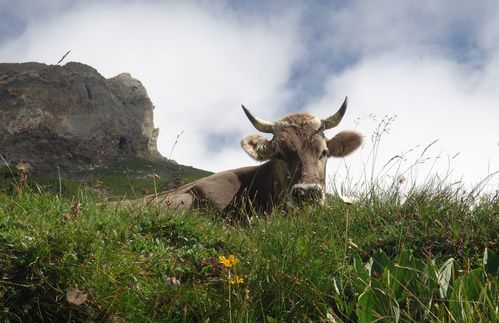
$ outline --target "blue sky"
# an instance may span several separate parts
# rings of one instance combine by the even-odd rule
[[[360,178],[372,170],[373,134],[383,118],[397,116],[381,139],[374,168],[374,174],[384,174],[383,166],[394,156],[402,156],[392,170],[408,169],[404,176],[424,178],[429,174],[474,184],[499,168],[499,3],[495,1],[319,1],[97,1],[89,0],[19,1],[0,0],[0,62],[38,61],[53,65],[66,51],[71,50],[68,61],[78,61],[93,66],[107,78],[127,71],[144,83],[155,106],[155,125],[160,128],[159,149],[167,157],[178,134],[183,131],[172,157],[180,163],[216,171],[255,163],[239,148],[239,140],[246,134],[254,131],[239,107],[244,104],[262,118],[274,119],[293,111],[308,111],[323,117],[335,112],[347,94],[350,100],[348,112],[338,130],[355,129],[365,134],[365,145],[359,152],[343,160],[330,160],[328,170],[330,179]],[[489,188],[499,188],[499,180],[497,175],[489,181]],[[426,146],[435,140],[439,140],[424,153],[430,159],[418,158]]]

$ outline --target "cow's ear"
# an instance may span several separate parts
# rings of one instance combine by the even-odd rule
[[[272,152],[270,146],[270,142],[266,138],[261,135],[256,134],[254,135],[249,135],[245,137],[241,140],[241,147],[253,158],[258,161],[262,161],[267,160],[272,156]]]
[[[329,156],[338,157],[343,157],[348,155],[357,149],[362,143],[362,136],[356,132],[348,131],[342,131],[332,138],[327,141],[327,145],[329,152]]]

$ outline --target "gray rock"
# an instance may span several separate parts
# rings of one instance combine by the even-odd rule
[[[125,73],[106,80],[94,68],[80,63],[70,62],[63,66],[47,65],[38,63],[0,64],[0,154],[10,166],[22,163],[30,164],[36,172],[54,171],[59,167],[64,170],[70,171],[102,166],[126,156],[135,156],[151,160],[164,159],[157,150],[156,142],[159,130],[153,127],[153,106],[142,83]]]

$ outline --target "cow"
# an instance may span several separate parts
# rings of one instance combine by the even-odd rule
[[[244,112],[257,131],[274,135],[270,140],[259,134],[248,135],[241,140],[241,146],[248,155],[257,161],[264,162],[263,164],[219,172],[176,189],[134,200],[120,202],[129,205],[149,205],[187,210],[192,209],[213,209],[218,213],[232,219],[238,218],[245,211],[269,214],[277,206],[286,202],[296,205],[307,203],[316,203],[323,205],[325,201],[325,182],[326,164],[329,157],[344,157],[358,148],[362,142],[362,137],[357,132],[343,131],[330,139],[325,138],[324,131],[338,125],[344,116],[349,98],[345,99],[339,110],[333,115],[325,119],[320,119],[308,113],[296,113],[288,115],[275,122],[265,121],[254,116],[246,107],[242,106]]]

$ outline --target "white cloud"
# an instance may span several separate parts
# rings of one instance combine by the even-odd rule
[[[499,85],[489,85],[488,73],[496,68],[488,64],[482,72],[470,71],[468,67],[435,56],[424,60],[417,57],[402,56],[396,53],[391,53],[374,57],[365,60],[340,75],[332,76],[326,84],[327,94],[312,106],[320,107],[316,113],[321,115],[328,114],[326,110],[339,104],[342,93],[348,93],[351,97],[347,119],[340,127],[353,129],[355,118],[362,117],[357,128],[367,136],[363,153],[359,153],[352,165],[353,176],[360,174],[374,145],[370,137],[385,114],[397,117],[390,127],[390,131],[382,137],[376,168],[378,172],[391,157],[405,153],[412,148],[420,147],[408,155],[407,167],[414,162],[427,145],[436,140],[439,141],[426,152],[426,157],[441,157],[434,166],[433,159],[420,166],[416,175],[422,176],[431,170],[444,174],[448,171],[452,171],[451,179],[459,180],[464,173],[463,180],[469,183],[475,183],[494,171],[498,171],[499,160],[498,131],[499,110],[496,105],[499,100]],[[371,114],[377,115],[377,120],[364,117]],[[449,159],[459,153],[458,157],[454,158],[449,165]]]
[[[423,49],[432,49],[438,51],[448,49],[449,42],[463,43],[479,36],[483,26],[497,17],[498,4],[493,2],[480,2],[465,0],[459,0],[452,3],[428,0],[418,1],[403,0],[395,2],[388,0],[380,1],[362,1],[354,2],[341,8],[331,7],[328,13],[329,17],[327,29],[331,31],[331,36],[326,43],[333,50],[370,55],[376,52],[397,49],[403,49],[407,51],[419,51]]]

